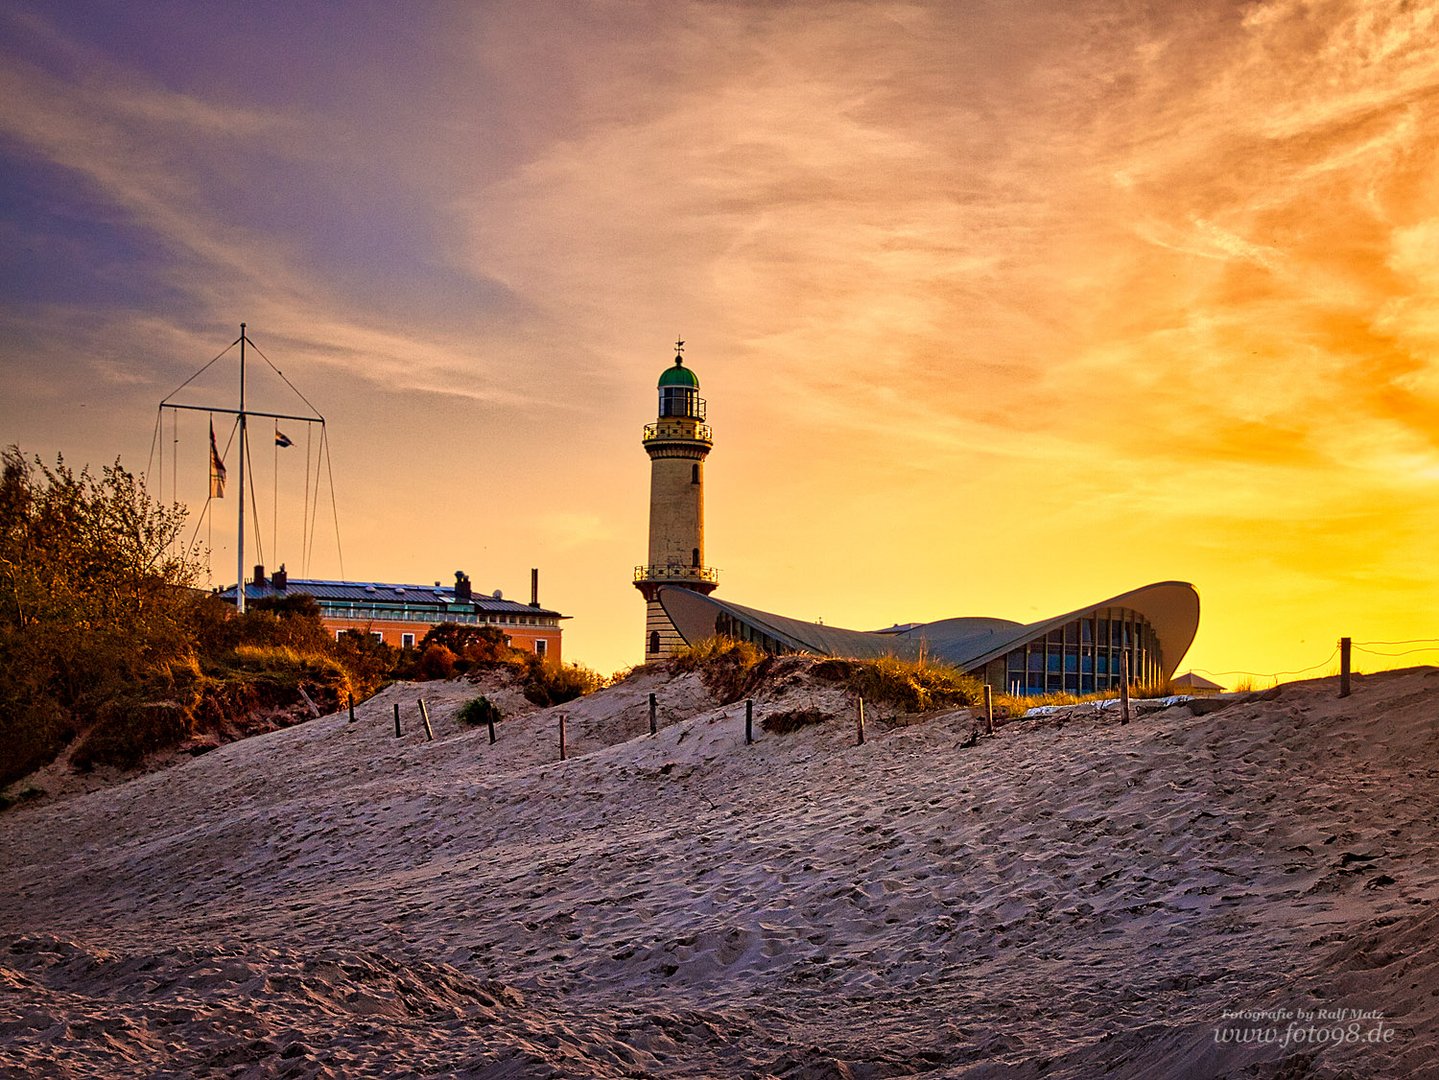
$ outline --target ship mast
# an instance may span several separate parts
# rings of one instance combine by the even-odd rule
[[[308,415],[248,410],[246,404],[246,345],[254,345],[247,340],[247,323],[241,322],[239,339],[203,367],[160,402],[159,409],[184,410],[235,415],[238,420],[239,465],[238,476],[239,492],[237,518],[237,539],[236,552],[237,564],[236,609],[241,613],[246,611],[244,538],[245,522],[246,468],[248,454],[248,417],[253,416],[321,425],[321,453],[329,456],[325,436],[326,419],[268,359],[262,351],[256,350],[279,377],[313,412]],[[238,344],[239,348],[239,408],[234,409],[217,406],[176,402],[171,399]]]
[[[238,480],[239,486],[237,544],[237,575],[236,606],[238,614],[244,614],[246,610],[246,599],[244,581],[245,562],[244,551],[245,468],[247,452],[247,427],[245,405],[245,364],[246,324],[242,321],[239,345],[239,370],[240,374],[238,423],[239,435],[239,463]]]

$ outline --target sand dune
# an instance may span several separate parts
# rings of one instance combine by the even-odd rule
[[[475,688],[464,682],[393,686],[357,710],[244,741],[112,788],[17,808],[0,817],[0,1075],[469,1076],[1039,1077],[1433,1076],[1439,1011],[1439,828],[1439,669],[1367,676],[1341,701],[1331,680],[1298,684],[1200,716],[1181,704],[1124,726],[1092,709],[1012,723],[965,749],[973,718],[962,710],[895,724],[873,713],[867,744],[856,746],[849,702],[797,662],[757,694],[755,718],[798,707],[830,712],[832,721],[744,745],[742,706],[719,706],[697,676],[651,671],[562,709],[538,710],[504,690],[498,744],[454,719]],[[430,701],[437,741],[426,742],[414,704]],[[557,761],[557,713],[566,712],[570,761]],[[662,731],[648,737],[648,693],[659,695]],[[392,703],[401,702],[406,733],[393,738]]]

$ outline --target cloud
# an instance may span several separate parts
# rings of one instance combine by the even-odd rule
[[[958,575],[947,552],[956,535],[1028,568],[1011,591],[1139,571],[1093,520],[1140,513],[1152,563],[1169,577],[1207,545],[1254,549],[1309,576],[1311,531],[1333,530],[1335,556],[1383,546],[1392,522],[1395,577],[1409,583],[1422,503],[1439,463],[1439,380],[1435,376],[1439,91],[1434,5],[1332,0],[1256,3],[696,3],[484,5],[428,11],[380,34],[360,16],[345,26],[367,64],[292,49],[263,73],[292,92],[268,96],[222,53],[204,77],[164,69],[36,9],[0,67],[6,151],[83,179],[54,196],[150,244],[114,244],[145,284],[105,302],[6,300],[3,328],[32,360],[20,384],[43,396],[47,362],[111,383],[132,377],[117,356],[140,356],[167,390],[243,316],[271,356],[322,373],[389,448],[421,434],[517,461],[493,498],[524,507],[529,475],[556,476],[576,459],[610,491],[644,484],[635,437],[676,335],[711,398],[717,480],[798,522],[867,518],[832,554],[837,573],[899,535],[959,582],[926,602],[987,607],[1009,600],[997,575]],[[534,528],[561,552],[578,537],[602,545],[644,527],[616,511],[597,481]],[[816,535],[786,527],[742,558],[800,567],[820,545]],[[1004,542],[975,535],[973,507],[982,500]],[[1017,534],[1057,520],[1080,538],[1061,541]],[[324,41],[295,13],[272,32]],[[360,464],[408,495],[378,452]]]

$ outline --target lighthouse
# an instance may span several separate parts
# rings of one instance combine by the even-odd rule
[[[707,595],[717,587],[717,572],[704,564],[704,462],[713,445],[711,429],[706,422],[706,405],[699,395],[700,383],[693,371],[684,365],[683,341],[678,341],[673,365],[665,369],[658,381],[658,414],[655,422],[645,426],[642,443],[651,461],[648,563],[635,568],[634,583],[646,600],[645,662],[670,656],[685,642],[658,601],[660,588],[680,588]]]

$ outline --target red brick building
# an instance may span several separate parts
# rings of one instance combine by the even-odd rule
[[[246,602],[298,594],[310,595],[318,603],[323,624],[335,635],[350,629],[371,634],[396,648],[417,646],[431,627],[444,623],[497,627],[512,647],[536,653],[558,663],[561,659],[561,620],[569,617],[540,606],[538,598],[538,571],[532,571],[531,598],[528,604],[504,598],[498,589],[491,594],[474,594],[468,574],[457,570],[454,584],[429,586],[370,582],[350,582],[288,578],[283,566],[267,579],[263,566],[256,566],[254,580],[245,583]],[[235,602],[234,586],[220,592],[221,597]]]

